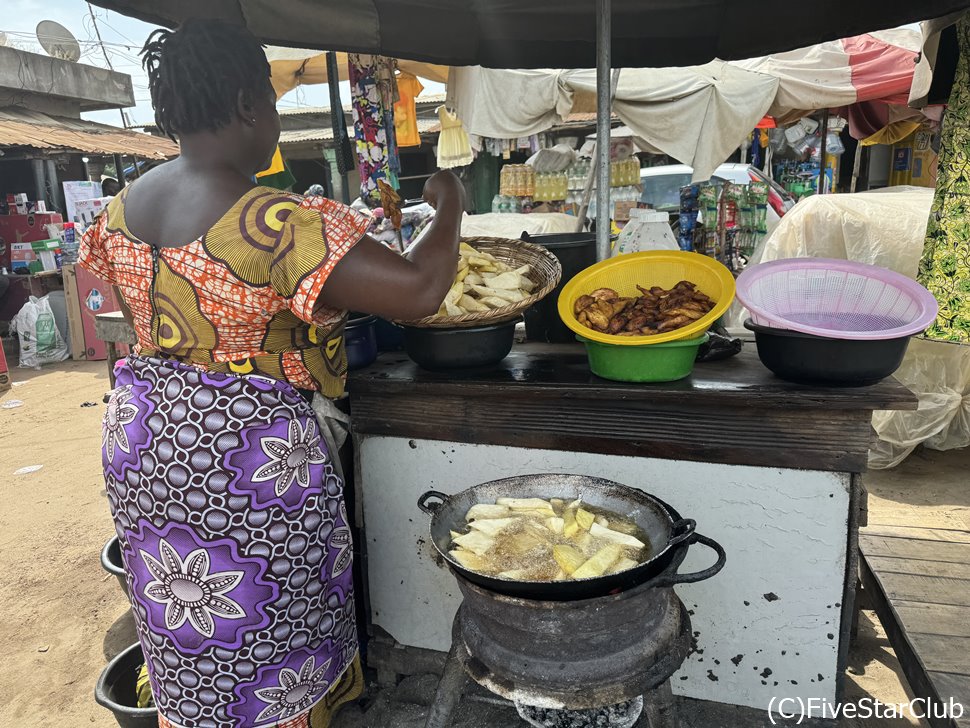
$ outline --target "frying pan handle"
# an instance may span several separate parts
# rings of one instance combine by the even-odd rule
[[[667,544],[667,548],[672,548],[690,540],[695,533],[696,523],[693,519],[682,519],[673,523],[671,529],[672,536]]]
[[[693,532],[690,543],[698,543],[707,546],[716,552],[718,556],[717,562],[712,566],[704,570],[688,574],[681,574],[677,573],[660,576],[658,586],[673,586],[677,584],[693,583],[709,579],[721,571],[726,563],[726,552],[720,544],[710,538]]]
[[[434,515],[443,504],[444,502],[448,500],[449,496],[438,491],[430,490],[421,495],[417,502],[417,506],[425,513],[429,515]],[[441,502],[430,502],[435,499]]]

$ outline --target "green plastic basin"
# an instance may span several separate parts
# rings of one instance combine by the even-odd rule
[[[691,375],[699,347],[709,339],[708,333],[698,337],[655,344],[631,346],[599,343],[577,336],[586,346],[590,368],[595,375],[605,379],[627,382],[667,382],[682,379]]]

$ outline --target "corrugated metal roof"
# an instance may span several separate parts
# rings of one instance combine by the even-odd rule
[[[331,142],[335,139],[331,128],[318,127],[305,129],[283,130],[280,135],[280,146],[285,149],[286,145],[313,142]],[[440,124],[437,119],[418,119],[417,122],[419,134],[429,133],[440,129]],[[348,133],[352,139],[352,128]]]
[[[151,159],[164,159],[177,156],[179,152],[177,145],[167,139],[85,120],[51,116],[26,109],[10,107],[0,109],[0,146],[26,146],[38,149],[69,151],[92,154],[126,154]]]

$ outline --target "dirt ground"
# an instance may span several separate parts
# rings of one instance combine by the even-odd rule
[[[101,399],[108,386],[105,362],[67,362],[40,372],[15,369],[10,373],[17,386],[0,396],[0,603],[4,614],[0,628],[0,728],[39,728],[47,726],[90,726],[108,728],[116,725],[111,715],[93,701],[93,686],[108,656],[125,647],[130,631],[127,603],[114,579],[105,574],[99,564],[99,551],[113,533],[102,482],[100,458]],[[970,529],[970,505],[965,485],[970,452],[916,454],[895,472],[870,474],[865,480],[870,492],[870,523],[900,525],[935,523],[943,527]],[[865,613],[860,626],[860,637],[850,656],[850,696],[872,695],[886,702],[905,702],[906,691],[894,655],[872,613]],[[40,471],[15,476],[19,468],[42,464]],[[22,407],[1,408],[12,400],[23,401]],[[864,726],[879,728],[872,720]]]

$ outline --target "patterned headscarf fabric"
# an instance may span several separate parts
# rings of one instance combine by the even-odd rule
[[[243,374],[259,373],[332,398],[342,395],[347,369],[344,335],[346,312],[316,307],[317,300],[333,268],[364,235],[370,221],[363,215],[327,198],[305,198],[259,186],[246,193],[202,238],[178,247],[161,248],[157,253],[157,273],[153,276],[153,248],[130,233],[125,218],[126,187],[83,237],[78,263],[108,283],[118,286],[133,315],[140,353],[165,355],[215,371]]]
[[[303,724],[311,708],[328,694],[356,659],[358,647],[354,615],[351,532],[340,482],[312,409],[291,385],[262,377],[209,372],[177,362],[131,356],[116,369],[117,379],[103,422],[103,460],[107,493],[119,539],[137,631],[148,664],[155,704],[167,723],[178,728],[249,728]]]
[[[970,51],[970,15],[964,15],[956,26],[960,49],[960,55],[949,103],[943,120],[936,192],[930,215],[923,255],[920,262],[917,280],[934,295],[939,305],[937,321],[925,332],[928,338],[951,342],[970,343],[970,170]]]

